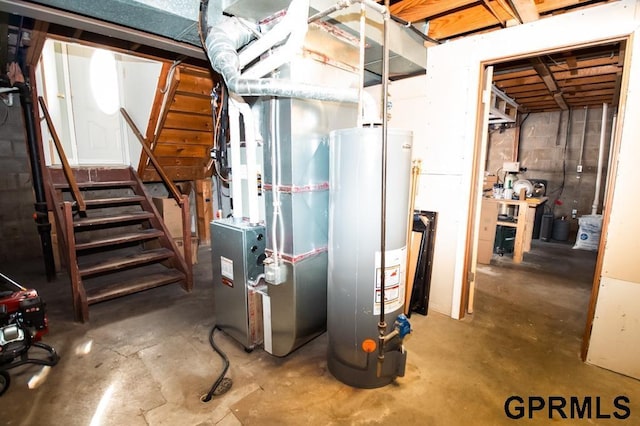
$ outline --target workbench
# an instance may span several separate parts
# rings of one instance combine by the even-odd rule
[[[496,228],[499,225],[516,228],[513,258],[513,263],[521,263],[523,259],[523,254],[531,249],[531,245],[535,216],[536,208],[547,201],[549,197],[532,197],[520,200],[502,199],[498,199],[490,197],[484,197],[482,201],[481,220],[479,235],[478,258],[479,263],[489,264],[493,253]],[[512,220],[499,220],[498,215],[502,206],[515,207],[515,212]]]

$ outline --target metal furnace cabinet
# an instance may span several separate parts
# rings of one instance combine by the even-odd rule
[[[212,251],[212,263],[214,294],[214,302],[216,325],[243,345],[247,350],[251,350],[262,341],[262,309],[261,296],[248,285],[249,281],[256,281],[263,272],[263,264],[265,248],[265,228],[261,225],[252,225],[245,221],[233,218],[228,218],[211,222]]]

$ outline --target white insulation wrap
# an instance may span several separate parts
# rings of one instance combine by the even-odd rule
[[[398,375],[399,369],[404,368],[405,356],[397,345],[388,345],[381,377],[376,374],[376,353],[365,353],[361,346],[364,339],[377,339],[380,290],[381,176],[382,127],[366,127],[332,131],[330,137],[329,258],[328,263],[328,297],[327,328],[329,336],[328,367],[334,376],[345,383],[356,387],[371,388],[387,385]],[[385,321],[391,327],[399,314],[403,312],[405,274],[407,222],[408,217],[412,137],[411,131],[389,129],[388,136],[387,169],[385,291]]]

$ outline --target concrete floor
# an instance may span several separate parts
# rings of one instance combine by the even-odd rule
[[[4,271],[24,285],[36,287],[47,301],[51,332],[44,341],[56,347],[63,359],[44,376],[36,365],[12,370],[12,386],[0,400],[0,424],[17,425],[340,425],[345,424],[496,425],[513,423],[504,413],[505,400],[511,395],[543,397],[557,396],[593,399],[591,419],[562,420],[562,424],[609,424],[620,420],[596,418],[596,397],[600,399],[600,415],[615,413],[613,401],[620,394],[630,398],[630,416],[623,424],[640,424],[640,381],[580,362],[579,354],[596,254],[571,249],[567,244],[537,242],[522,265],[513,265],[506,255],[479,269],[474,315],[459,322],[432,311],[427,316],[411,315],[413,333],[405,342],[409,353],[406,376],[383,388],[371,390],[354,389],[335,380],[326,369],[326,333],[285,358],[275,358],[258,349],[249,354],[224,335],[216,333],[217,341],[232,361],[229,375],[235,384],[228,393],[207,403],[199,401],[221,369],[221,362],[209,346],[208,333],[215,319],[212,304],[210,251],[201,246],[195,273],[195,290],[188,295],[175,285],[92,306],[90,324],[73,323],[68,282],[63,274],[52,284],[43,281],[40,264],[6,265]],[[549,424],[548,411],[535,412],[528,424]],[[40,374],[40,381],[30,388],[28,383]]]

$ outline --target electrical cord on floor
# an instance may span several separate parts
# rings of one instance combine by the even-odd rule
[[[211,330],[209,337],[209,342],[214,351],[222,358],[224,366],[223,370],[214,383],[207,394],[201,397],[201,402],[209,402],[215,394],[217,396],[227,392],[232,387],[232,380],[225,377],[230,365],[229,360],[225,353],[217,346],[214,340],[214,334],[217,327],[215,324]]]

